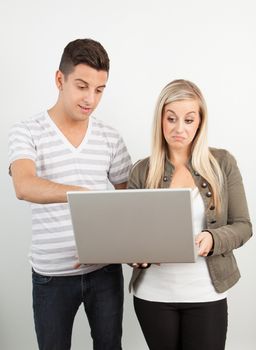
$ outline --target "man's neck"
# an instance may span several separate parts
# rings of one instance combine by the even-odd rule
[[[71,118],[56,104],[56,105],[49,109],[48,113],[50,117],[57,127],[61,132],[68,140],[74,147],[78,147],[80,145],[84,138],[86,134],[88,127],[89,122],[89,118],[86,120],[74,120]]]

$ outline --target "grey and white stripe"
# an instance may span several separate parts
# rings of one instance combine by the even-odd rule
[[[131,165],[131,160],[123,140],[115,129],[94,118],[90,117],[87,133],[80,146],[76,148],[69,143],[45,111],[26,121],[17,123],[11,128],[9,136],[9,158],[10,164],[17,159],[30,159],[35,162],[38,176],[58,183],[83,186],[93,190],[107,190],[109,180],[113,185],[127,181],[128,175]],[[75,244],[68,205],[64,203],[44,204],[32,204],[32,242],[30,254],[30,260],[33,267],[37,272],[46,275],[73,275],[92,271],[100,267],[94,266],[82,267],[75,271],[74,266],[77,261]]]

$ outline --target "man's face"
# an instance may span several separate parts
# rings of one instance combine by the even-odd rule
[[[105,71],[99,71],[84,64],[80,64],[75,66],[73,71],[66,76],[65,76],[59,70],[56,74],[56,83],[59,88],[60,93],[59,98],[64,113],[67,118],[70,118],[74,121],[83,121],[87,120],[98,104],[102,96],[107,80],[109,74]]]

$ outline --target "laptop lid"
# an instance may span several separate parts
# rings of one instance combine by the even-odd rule
[[[196,262],[197,250],[195,246],[192,220],[191,189],[145,189],[143,190],[124,190],[73,192],[68,192],[68,200],[78,253],[79,261],[86,264],[101,263],[164,262]]]

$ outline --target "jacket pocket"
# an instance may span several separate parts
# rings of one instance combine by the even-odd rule
[[[232,279],[232,275],[234,275],[238,270],[237,263],[232,251],[227,253],[226,253],[216,256],[209,257],[208,265],[209,267],[209,271],[212,278],[213,282],[216,281],[220,282]]]

